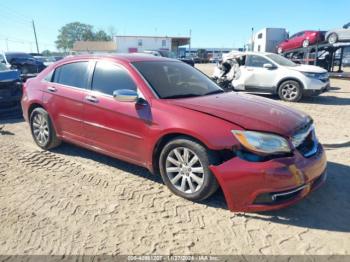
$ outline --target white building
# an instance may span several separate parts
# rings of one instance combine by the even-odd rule
[[[286,29],[282,28],[264,28],[257,32],[256,32],[253,38],[253,50],[256,52],[276,52],[276,48],[277,44],[289,37],[288,36]]]
[[[178,53],[179,46],[189,45],[190,41],[190,37],[170,37],[166,36],[162,37],[163,36],[114,36],[113,38],[117,46],[117,53],[129,53],[142,52],[146,50],[163,50],[172,51]]]

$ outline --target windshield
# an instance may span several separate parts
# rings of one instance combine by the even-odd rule
[[[48,62],[49,61],[48,58],[44,57],[35,57],[35,59],[41,62]]]
[[[190,66],[182,62],[173,62],[165,61],[167,62],[151,61],[133,62],[133,64],[148,82],[160,98],[179,98],[201,96],[223,92],[223,90],[202,73]]]
[[[293,62],[279,55],[275,54],[267,54],[269,55],[265,55],[276,63],[282,66],[286,66],[293,67],[298,65]]]
[[[176,58],[176,55],[172,52],[163,50],[159,50],[161,51],[157,51],[161,54],[162,57],[172,58]]]

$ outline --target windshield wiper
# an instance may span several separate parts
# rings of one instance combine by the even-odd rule
[[[205,94],[203,95],[210,95],[215,94],[224,93],[224,91],[219,89],[219,90],[212,91]]]
[[[202,95],[196,94],[180,94],[178,95],[174,95],[162,97],[164,99],[171,99],[182,98],[193,97],[197,97]]]

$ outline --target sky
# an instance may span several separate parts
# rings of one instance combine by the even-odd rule
[[[35,23],[40,51],[47,49],[56,50],[54,42],[61,27],[68,23],[77,21],[93,25],[95,30],[102,29],[109,33],[111,28],[118,35],[131,35],[186,36],[192,31],[192,47],[240,48],[250,39],[252,27],[256,31],[265,27],[285,27],[290,34],[303,30],[326,30],[340,27],[350,21],[350,0],[325,1],[319,0],[287,0],[283,1],[271,0],[260,1],[256,0],[245,1],[229,0],[114,0],[37,0],[33,1],[23,0],[0,0],[0,50],[35,52],[36,48],[32,26],[32,19]]]

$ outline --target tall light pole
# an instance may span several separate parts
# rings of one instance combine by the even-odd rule
[[[34,20],[32,20],[32,23],[34,35],[36,44],[37,53],[39,54],[39,48],[37,38],[36,31],[35,27]]]

